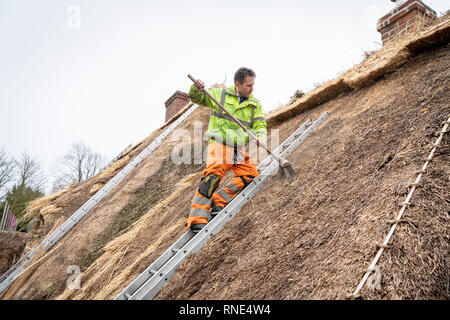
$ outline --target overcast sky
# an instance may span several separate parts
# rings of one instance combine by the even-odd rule
[[[261,101],[266,112],[287,102],[296,89],[309,90],[316,84],[333,78],[361,61],[364,51],[379,49],[381,41],[375,21],[395,6],[390,0],[307,1],[257,0],[164,1],[140,0],[0,0],[0,106],[1,110],[0,143],[14,157],[25,151],[38,158],[49,177],[58,158],[68,151],[73,143],[81,141],[110,160],[131,143],[139,142],[164,123],[165,109],[164,103],[177,89],[187,92],[191,82],[186,76],[189,72],[209,85],[226,81],[226,85],[232,85],[233,74],[241,65],[253,68],[257,74],[254,94]],[[448,0],[423,1],[439,13],[449,10]]]

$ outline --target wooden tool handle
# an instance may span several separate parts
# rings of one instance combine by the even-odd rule
[[[262,146],[266,151],[276,159],[278,160],[280,158],[276,156],[267,148],[268,147],[264,144],[260,144],[258,138],[251,132],[237,119],[227,110],[212,96],[211,96],[207,90],[203,90],[204,93],[219,106],[219,108],[223,111],[235,121],[251,138],[255,140],[258,146]],[[196,80],[189,74],[188,75],[188,76],[195,84]]]

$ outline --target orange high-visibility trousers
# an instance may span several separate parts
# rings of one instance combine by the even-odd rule
[[[204,195],[197,190],[191,204],[191,210],[186,225],[187,230],[193,224],[204,224],[208,223],[208,214],[211,209],[212,202],[218,207],[225,207],[234,198],[255,178],[259,176],[255,161],[243,150],[236,150],[233,148],[217,142],[210,142],[207,148],[207,164],[203,174],[207,180],[209,175],[216,175],[220,181],[229,170],[233,170],[236,177],[222,189],[212,194],[211,199]]]

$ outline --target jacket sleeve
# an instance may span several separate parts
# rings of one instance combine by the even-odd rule
[[[256,109],[255,108],[254,118],[254,122],[252,128],[253,132],[257,138],[262,138],[267,144],[267,122],[266,122],[264,113],[263,113],[261,104],[260,103]]]
[[[213,109],[218,112],[219,108],[211,98],[207,96],[204,92],[201,92],[196,89],[194,85],[191,85],[189,93],[189,96],[191,100],[194,104],[205,106]],[[220,101],[220,96],[219,90],[221,93],[222,89],[220,88],[212,88],[214,89],[209,89],[208,92],[209,93],[218,101]]]

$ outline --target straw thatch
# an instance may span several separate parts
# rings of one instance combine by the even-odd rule
[[[297,177],[282,181],[274,177],[247,206],[197,253],[190,255],[156,299],[280,299],[343,299],[355,289],[388,231],[408,190],[436,138],[434,133],[442,128],[442,124],[449,116],[450,79],[449,75],[450,45],[414,57],[402,67],[369,87],[347,94],[293,117],[278,126],[283,138],[307,118],[315,119],[325,111],[330,112],[330,118],[289,158],[297,171]],[[399,226],[392,240],[391,249],[386,249],[378,264],[381,277],[380,284],[373,289],[365,286],[361,293],[363,299],[448,299],[448,266],[447,261],[449,242],[448,210],[450,182],[446,173],[450,172],[450,137],[446,134],[421,187],[417,190],[405,215],[406,221]]]
[[[107,299],[114,293],[118,294],[117,290],[126,282],[137,276],[136,271],[136,265],[141,263],[163,243],[171,239],[174,232],[178,230],[184,219],[184,217],[179,218],[158,234],[158,238],[142,252],[137,252],[138,254],[133,264],[127,266],[120,263],[129,248],[131,243],[136,240],[143,231],[150,226],[154,225],[159,216],[170,213],[170,209],[174,204],[173,202],[188,188],[192,186],[193,182],[198,178],[198,174],[191,174],[180,181],[175,187],[175,191],[169,196],[155,206],[137,221],[130,226],[129,231],[109,242],[104,248],[105,253],[80,276],[86,277],[90,280],[84,283],[81,292],[74,292],[68,289],[56,299]],[[102,286],[102,291],[95,295],[91,295],[92,289],[98,288],[99,285]]]
[[[68,191],[68,189],[64,189],[57,192],[51,195],[42,197],[32,201],[28,204],[27,208],[27,212],[24,216],[23,218],[25,219],[29,219],[34,217],[35,216],[39,213],[41,209],[49,205],[54,201],[60,196],[64,194]],[[41,214],[45,215],[42,211]]]
[[[89,192],[91,196],[93,195],[103,187],[112,176],[120,170],[127,165],[131,158],[126,152],[124,156],[120,158],[107,168],[100,173],[96,178],[97,178],[97,182],[92,186]]]
[[[16,294],[15,298],[27,299],[33,297],[54,297],[63,292],[66,275],[65,268],[70,265],[79,265],[84,272],[98,258],[104,254],[105,245],[116,237],[126,232],[134,223],[154,206],[158,204],[173,192],[175,185],[187,175],[196,172],[199,181],[201,174],[201,165],[185,165],[175,166],[170,159],[170,153],[174,146],[178,144],[179,140],[174,139],[175,132],[165,139],[164,143],[145,159],[114,189],[76,225],[58,242],[62,244],[58,251],[43,263],[29,279],[30,286],[26,283]],[[80,205],[89,198],[89,191],[99,181],[104,181],[97,176],[82,184],[74,187],[68,192],[55,200],[56,205],[64,208],[64,217],[69,208],[73,208],[73,213],[77,209],[76,204]],[[203,137],[193,137],[194,125],[201,122],[205,131],[210,111],[206,109],[199,109],[191,115],[177,128],[191,133],[191,139]],[[131,158],[140,152],[160,134],[162,130],[157,130],[130,153]],[[141,241],[139,245],[141,248],[128,251],[124,259],[136,253],[143,253],[142,245],[147,242]],[[183,217],[190,199],[183,203],[186,207],[177,211],[178,218]],[[166,223],[178,225],[176,232],[183,232],[183,226],[178,222],[170,220]],[[152,226],[156,228],[148,233],[157,236],[161,231],[160,226]],[[196,185],[192,183],[189,193],[193,192]],[[169,219],[163,216],[163,220]]]
[[[448,114],[449,74],[448,19],[408,38],[404,38],[369,56],[365,62],[300,98],[289,106],[282,107],[267,115],[270,128],[279,129],[281,141],[308,118],[315,119],[326,110],[331,116],[290,158],[298,173],[294,179],[281,181],[274,177],[252,201],[217,235],[201,250],[188,258],[158,298],[227,299],[241,298],[246,299],[340,299],[354,289],[384,236],[403,196],[428,150],[431,138]],[[60,247],[43,261],[14,294],[12,298],[111,299],[122,290],[184,232],[182,224],[187,216],[191,199],[202,173],[200,166],[174,166],[169,159],[176,142],[169,136],[163,145],[145,160],[59,242]],[[445,261],[448,245],[448,230],[445,213],[448,209],[448,180],[444,173],[449,171],[447,134],[422,191],[415,194],[416,207],[408,208],[410,223],[399,226],[393,250],[387,252],[379,264],[382,275],[381,291],[363,290],[363,297],[380,299],[413,298],[444,298],[448,268]],[[97,176],[71,189],[54,200],[55,205],[63,209],[60,214],[65,216],[74,211],[89,198],[91,189],[107,182]],[[66,267],[73,264],[82,266],[82,285],[79,291],[64,290]],[[201,120],[206,125],[210,110],[199,108],[179,127],[192,134],[194,120]],[[166,124],[128,152],[131,158],[162,132]]]

